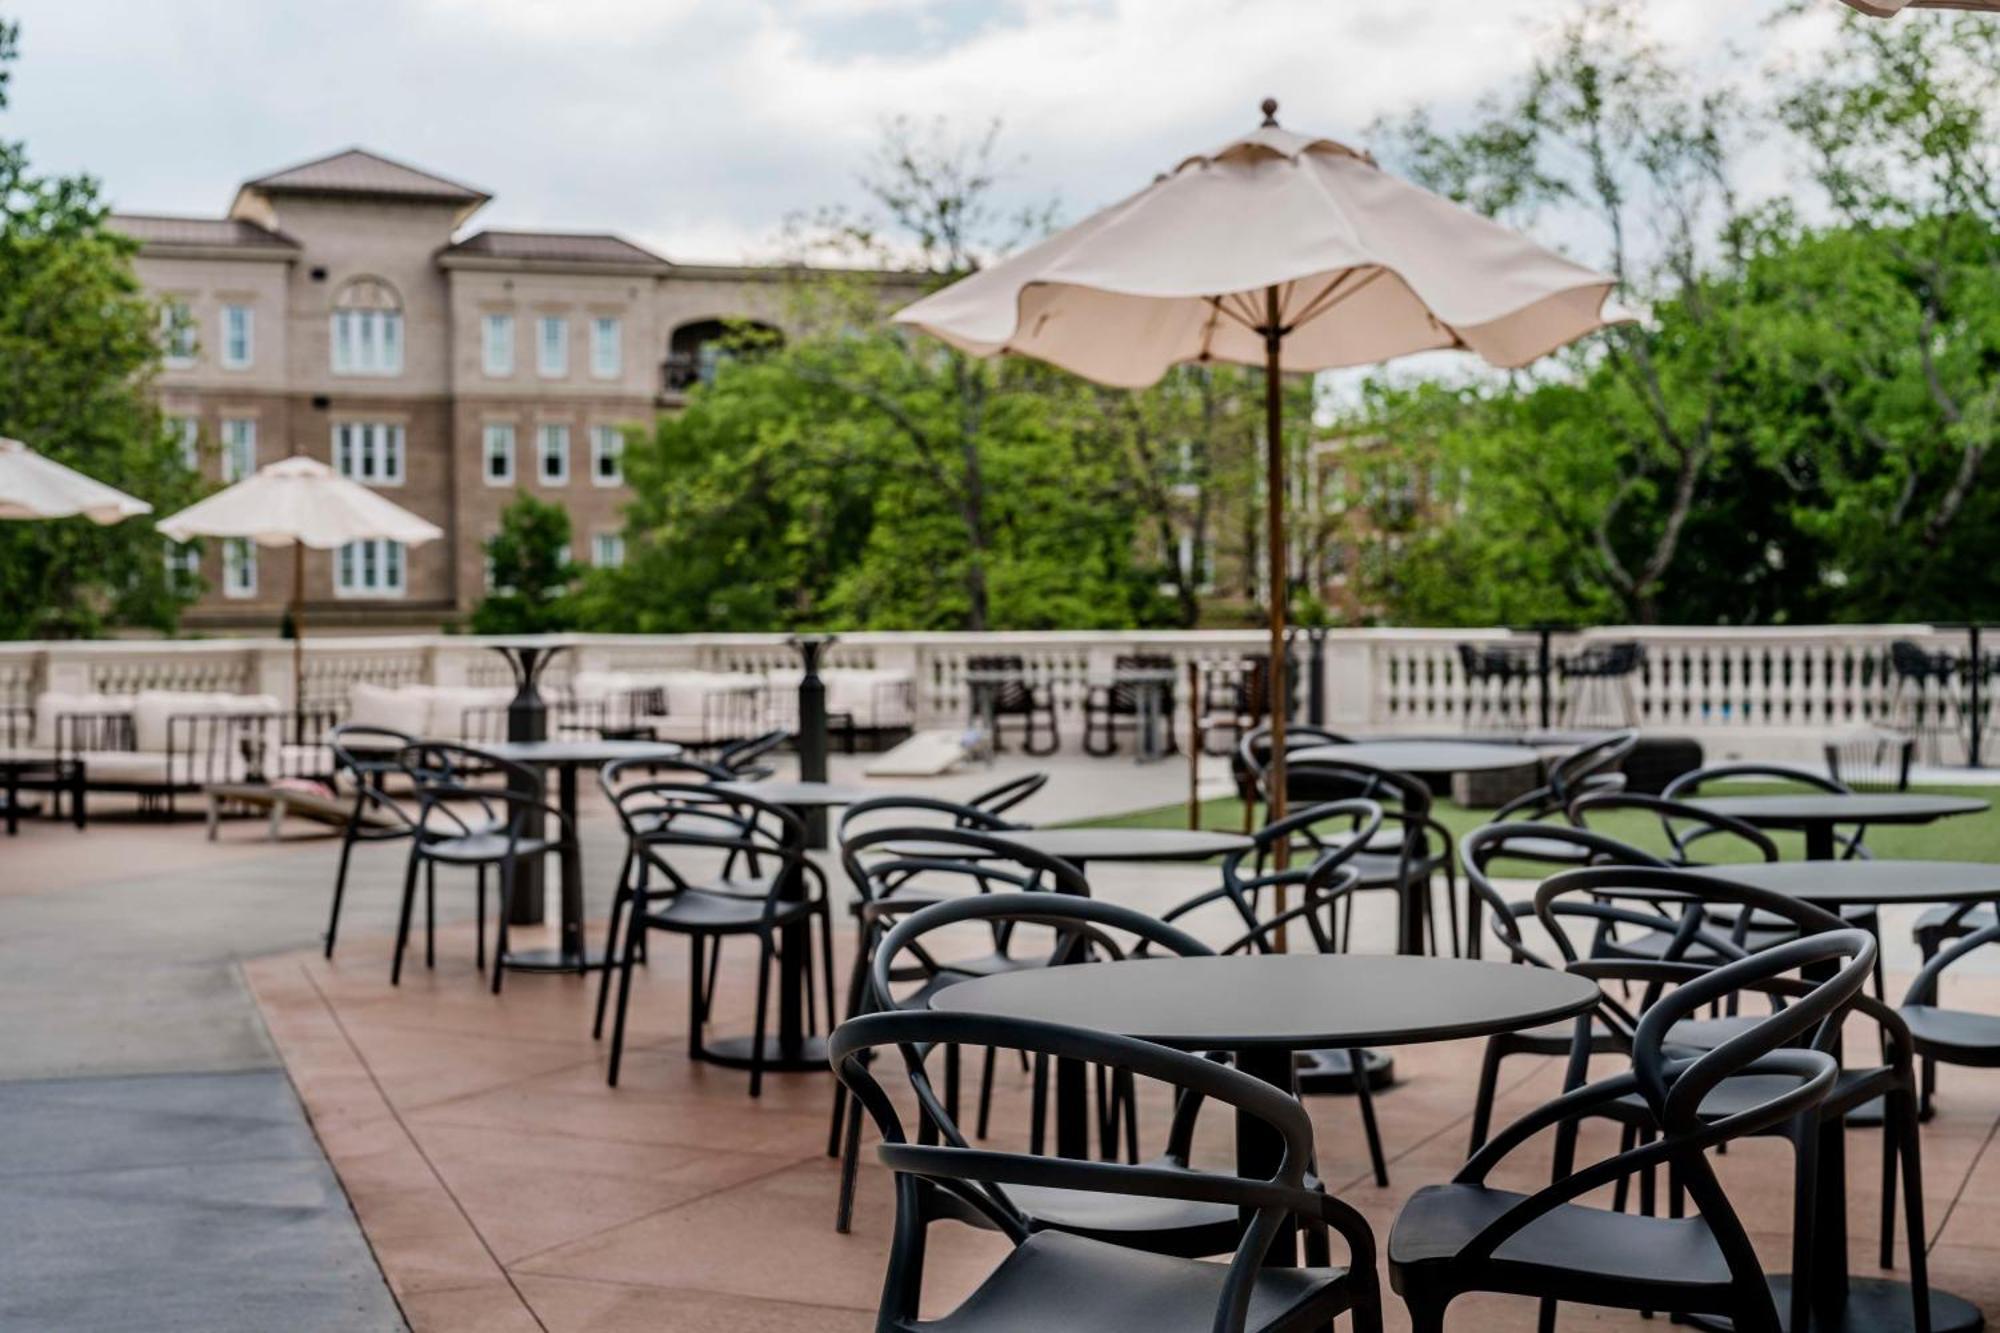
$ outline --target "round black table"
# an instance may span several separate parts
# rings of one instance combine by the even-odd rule
[[[1832,860],[1835,856],[1835,831],[1839,825],[1919,825],[1954,816],[1981,813],[1990,808],[1988,801],[1973,798],[1919,793],[1845,793],[1800,792],[1765,795],[1741,795],[1691,798],[1687,803],[1702,810],[1735,818],[1761,828],[1804,832],[1808,860]]]
[[[1538,766],[1542,761],[1539,751],[1524,745],[1480,742],[1411,739],[1371,741],[1288,749],[1288,760],[1294,763],[1333,763],[1350,762],[1419,776],[1449,775],[1461,772],[1492,771]]]
[[[2000,865],[1968,862],[1857,859],[1778,862],[1705,867],[1715,878],[1781,893],[1833,910],[1858,905],[1960,903],[2000,899]],[[1837,1123],[1820,1137],[1816,1199],[1827,1205],[1817,1208],[1812,1237],[1815,1327],[1830,1330],[1904,1330],[1912,1327],[1909,1285],[1889,1279],[1851,1277],[1848,1265],[1845,1135]],[[1982,1315],[1974,1305],[1933,1285],[1930,1294],[1933,1333],[1959,1333],[1982,1326]],[[1782,1320],[1791,1306],[1791,1278],[1781,1274],[1771,1280]],[[1844,1123],[1880,1123],[1880,1110],[1873,1103],[1847,1115]]]
[[[1252,848],[1254,840],[1244,835],[1216,831],[1164,828],[1085,827],[1011,830],[995,835],[1033,851],[1056,856],[1086,871],[1090,862],[1167,862],[1200,861]]]
[[[941,990],[931,1002],[936,1009],[1096,1028],[1188,1050],[1234,1052],[1237,1067],[1296,1095],[1296,1053],[1321,1049],[1413,1044],[1478,1037],[1535,1027],[1585,1014],[1599,999],[1596,984],[1563,972],[1495,962],[1404,956],[1290,954],[1154,959],[1043,968],[964,981]],[[1063,1155],[1082,1158],[1089,1150],[1087,1099],[1080,1074],[1058,1082],[1057,1145]],[[1281,1138],[1255,1118],[1237,1117],[1238,1173],[1269,1178],[1281,1151]]]
[[[548,740],[492,742],[477,747],[483,753],[546,773],[551,767],[558,772],[558,805],[574,832],[578,815],[578,770],[624,759],[675,759],[685,752],[681,746],[672,743],[580,738]],[[514,950],[498,961],[511,970],[550,972],[581,972],[603,966],[603,955],[586,950],[583,940],[584,895],[580,855],[564,865],[577,867],[573,875],[566,867],[560,886],[559,945],[554,949]],[[540,836],[542,821],[540,811],[532,808],[523,819],[523,836]],[[516,884],[517,895],[539,891],[541,880],[524,877]]]
[[[780,934],[777,1032],[765,1039],[764,1064],[767,1069],[794,1072],[830,1072],[824,1037],[808,1032],[806,1001],[812,954],[809,922],[802,920],[783,928]],[[810,818],[814,813],[863,801],[886,793],[857,786],[809,780],[771,780],[716,783],[720,789],[739,792],[786,808],[806,822],[808,847],[825,848],[824,823]],[[708,1043],[704,1055],[713,1063],[744,1069],[752,1063],[753,1036],[723,1037]],[[807,889],[801,875],[792,875],[778,888],[781,896],[791,899],[803,898]]]

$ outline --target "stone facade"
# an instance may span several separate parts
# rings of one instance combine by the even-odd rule
[[[409,551],[307,555],[307,620],[316,627],[434,627],[460,618],[485,592],[484,546],[517,488],[566,505],[573,519],[573,560],[586,565],[612,557],[628,494],[614,458],[623,430],[674,408],[713,360],[704,354],[724,325],[747,320],[783,333],[794,268],[677,265],[610,234],[468,230],[467,222],[489,199],[482,192],[356,149],[247,182],[221,219],[115,214],[111,223],[141,242],[135,268],[151,294],[185,312],[156,387],[163,412],[190,421],[199,468],[216,480],[297,452],[340,466],[444,529],[446,540]],[[253,577],[210,541],[200,559],[207,591],[183,619],[193,630],[266,631],[278,624],[293,584],[290,552],[259,551]],[[881,275],[890,294],[908,285],[902,275]],[[493,459],[511,438],[511,471]]]

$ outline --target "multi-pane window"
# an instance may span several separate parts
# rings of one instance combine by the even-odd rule
[[[231,483],[250,476],[257,469],[257,421],[249,418],[224,418],[221,423],[221,475],[224,483]]]
[[[594,566],[601,568],[619,568],[624,562],[625,548],[622,533],[598,533],[593,536],[592,557]]]
[[[510,314],[488,314],[482,318],[482,359],[483,371],[487,376],[500,377],[513,375],[515,368],[515,332],[514,317]]]
[[[568,374],[569,341],[569,322],[564,316],[542,316],[538,322],[538,372],[542,377],[559,378]]]
[[[333,450],[336,470],[343,476],[366,484],[380,486],[401,486],[404,480],[405,432],[403,425],[390,423],[342,422],[333,427]]]
[[[624,433],[616,426],[600,425],[591,428],[592,481],[597,486],[616,486],[623,484],[622,457],[624,446]]]
[[[170,434],[177,444],[182,462],[191,470],[198,470],[200,461],[199,444],[199,417],[191,414],[178,414],[167,416],[167,425]]]
[[[242,369],[252,366],[254,355],[254,315],[250,306],[239,304],[227,304],[222,307],[222,336],[221,365],[228,369]]]
[[[250,597],[256,595],[258,576],[257,547],[247,539],[231,538],[223,542],[223,591],[226,596],[234,598]]]
[[[483,433],[483,474],[488,485],[498,486],[512,485],[515,478],[515,429],[511,424],[486,424]]]
[[[402,597],[405,592],[405,549],[402,543],[384,540],[350,542],[338,549],[335,564],[335,590],[338,595],[358,597]]]
[[[543,484],[557,486],[567,484],[569,473],[570,431],[567,425],[544,424],[538,430],[539,477]]]
[[[165,364],[171,368],[183,368],[193,365],[197,348],[196,330],[186,301],[167,299],[161,306],[161,339]]]
[[[600,316],[591,320],[591,346],[590,350],[591,370],[593,377],[604,379],[617,379],[622,373],[622,322],[618,317]]]
[[[168,541],[166,545],[164,558],[167,584],[170,591],[180,595],[192,595],[199,587],[201,550],[198,543],[190,542],[184,543]]]
[[[333,313],[333,373],[364,375],[395,375],[401,372],[403,364],[403,316],[398,310],[341,310]]]

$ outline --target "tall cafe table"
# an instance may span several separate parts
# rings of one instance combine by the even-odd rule
[[[1762,829],[1799,831],[1805,835],[1807,860],[1824,861],[1835,859],[1836,829],[1842,825],[1920,825],[1955,816],[1979,813],[1990,808],[1988,802],[1976,798],[1920,793],[1846,793],[1802,792],[1764,795],[1740,795],[1691,798],[1687,803],[1699,809],[1739,819]]]
[[[578,769],[625,759],[673,759],[684,753],[681,746],[669,743],[581,738],[548,740],[494,742],[479,746],[481,752],[531,768],[544,775],[550,768],[558,772],[558,806],[574,831],[578,814]],[[543,972],[584,972],[604,965],[603,954],[586,949],[583,940],[584,895],[580,856],[565,860],[560,887],[559,943],[555,949],[514,950],[498,961],[511,970]],[[541,811],[532,809],[524,820],[524,834],[540,836]],[[540,892],[540,880],[524,878],[515,885],[518,893]]]
[[[798,1072],[829,1072],[824,1036],[809,1033],[806,1013],[812,951],[809,922],[801,920],[780,930],[778,1032],[765,1038],[764,1066],[768,1070]],[[718,788],[737,791],[788,809],[808,825],[808,847],[817,850],[826,848],[823,823],[810,818],[817,813],[866,800],[885,793],[857,786],[810,780],[773,780],[717,783]],[[746,1069],[751,1063],[753,1036],[724,1037],[708,1043],[706,1053],[711,1062]],[[804,897],[807,888],[801,876],[790,876],[778,891],[786,898]]]
[[[1486,961],[1400,956],[1274,954],[1137,960],[1042,968],[963,981],[940,991],[930,1002],[938,1010],[1101,1029],[1190,1051],[1229,1051],[1238,1067],[1296,1096],[1296,1054],[1317,1049],[1416,1044],[1486,1036],[1579,1017],[1599,999],[1596,984],[1563,972]],[[1089,1154],[1088,1107],[1081,1078],[1057,1087],[1056,1151],[1078,1159]],[[1236,1120],[1237,1170],[1244,1176],[1272,1176],[1282,1151],[1282,1138],[1252,1116]]]
[[[2000,899],[2000,864],[1909,860],[1811,860],[1707,867],[1717,878],[1782,893],[1834,911],[1844,906],[1981,902]],[[1893,1333],[1912,1328],[1910,1288],[1900,1281],[1849,1276],[1845,1136],[1839,1124],[1833,1124],[1820,1137],[1813,1244],[1813,1327],[1824,1330],[1877,1330]],[[1983,1318],[1976,1306],[1933,1285],[1930,1294],[1933,1333],[1959,1333],[1982,1326]],[[1791,1305],[1791,1278],[1782,1274],[1771,1279],[1782,1321]],[[1868,1123],[1871,1106],[1846,1121]]]

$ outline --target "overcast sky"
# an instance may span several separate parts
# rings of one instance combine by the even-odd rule
[[[94,172],[119,208],[219,215],[240,180],[357,144],[480,187],[496,197],[474,224],[616,230],[681,261],[769,257],[786,215],[858,198],[854,178],[889,115],[946,116],[969,127],[1000,115],[1020,198],[1058,197],[1072,219],[1137,187],[1185,154],[1249,129],[1263,95],[1280,97],[1285,124],[1355,140],[1374,117],[1427,103],[1448,117],[1522,71],[1560,4],[1547,0],[500,0],[0,0],[0,14],[22,21],[22,53],[0,136],[26,140],[40,170]],[[1712,59],[1731,41],[1761,60],[1810,35],[1763,25],[1776,0],[1651,0],[1660,39]]]

